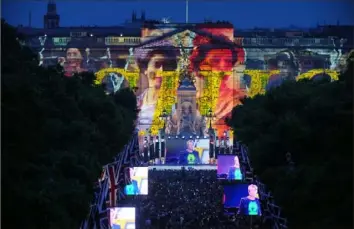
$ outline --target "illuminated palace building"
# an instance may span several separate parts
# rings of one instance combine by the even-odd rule
[[[63,66],[66,76],[70,77],[76,72],[91,71],[97,74],[96,84],[104,83],[108,92],[112,93],[124,87],[132,87],[136,91],[140,110],[139,117],[139,128],[142,134],[147,130],[154,136],[165,126],[165,133],[175,136],[180,135],[208,136],[210,126],[220,135],[224,135],[227,128],[224,124],[225,118],[229,116],[234,106],[240,103],[240,99],[245,96],[254,96],[278,85],[286,79],[293,80],[325,77],[337,80],[338,72],[353,42],[352,35],[353,27],[336,25],[332,26],[318,26],[313,29],[263,29],[241,30],[235,29],[231,23],[226,22],[182,23],[178,24],[147,20],[144,12],[138,15],[134,11],[130,21],[119,26],[109,27],[60,27],[60,17],[57,13],[55,3],[48,3],[48,13],[44,17],[44,28],[19,27],[19,31],[27,36],[25,43],[38,53],[40,64],[46,66],[59,64]]]

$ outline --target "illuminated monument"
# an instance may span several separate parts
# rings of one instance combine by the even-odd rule
[[[166,133],[177,134],[185,131],[199,135],[203,130],[205,124],[211,121],[214,128],[221,134],[228,129],[223,120],[230,115],[232,108],[240,103],[240,99],[246,96],[252,97],[278,85],[285,80],[297,80],[305,78],[326,77],[336,81],[338,66],[354,40],[349,36],[333,35],[327,27],[321,27],[310,30],[289,29],[285,30],[235,30],[232,24],[225,22],[208,22],[196,24],[189,23],[177,24],[167,24],[156,21],[147,21],[144,12],[139,19],[134,11],[131,21],[121,26],[109,27],[60,27],[60,17],[56,12],[55,2],[48,3],[48,13],[44,16],[44,29],[20,27],[19,31],[25,34],[27,38],[26,44],[38,53],[40,65],[46,66],[58,64],[62,65],[68,78],[76,72],[91,71],[97,74],[96,84],[105,83],[112,92],[124,87],[135,87],[140,110],[139,119],[139,128],[142,133],[148,129],[154,135],[165,125],[159,118],[165,110],[168,115],[166,122]],[[212,109],[214,119],[208,121],[208,113]],[[181,77],[187,72],[188,80]],[[192,85],[194,90],[187,90]]]
[[[177,101],[178,99],[177,108],[177,113],[176,117],[178,122],[177,127],[178,125],[177,134],[180,135],[186,136],[193,135],[197,135],[197,126],[198,122],[197,117],[196,91],[196,88],[193,83],[190,79],[186,77],[181,82],[177,90]]]

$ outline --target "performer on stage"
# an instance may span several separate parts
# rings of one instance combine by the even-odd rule
[[[252,184],[248,186],[248,191],[249,195],[247,197],[241,198],[239,206],[238,213],[240,215],[259,216],[261,216],[261,208],[260,203],[258,197],[258,188],[256,185]]]
[[[238,156],[235,156],[234,159],[234,165],[229,168],[228,179],[235,180],[242,180],[242,174],[240,169],[240,165]]]
[[[131,184],[125,186],[124,191],[126,195],[136,195],[140,194],[140,190],[139,189],[137,180],[134,179],[135,175],[135,169],[131,167],[132,168],[129,168],[131,183]]]
[[[187,143],[187,149],[180,154],[179,159],[179,164],[200,164],[200,160],[199,153],[195,150],[194,149],[194,141],[192,140],[188,140]]]

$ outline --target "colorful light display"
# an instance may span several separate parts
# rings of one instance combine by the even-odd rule
[[[258,94],[262,94],[271,88],[277,86],[285,79],[297,80],[322,76],[326,76],[334,80],[339,79],[336,69],[342,54],[335,49],[321,50],[276,49],[242,48],[242,40],[234,41],[232,29],[228,28],[201,28],[181,30],[177,29],[160,29],[155,28],[151,30],[143,28],[143,43],[137,47],[128,50],[104,48],[91,50],[87,48],[83,50],[77,49],[70,41],[62,54],[57,53],[41,51],[41,63],[55,59],[64,67],[67,76],[71,76],[74,72],[91,71],[96,73],[96,84],[111,83],[111,87],[115,91],[120,88],[129,86],[136,89],[140,111],[138,123],[138,127],[142,134],[148,131],[155,136],[165,123],[166,132],[172,135],[182,133],[196,135],[205,135],[210,121],[220,136],[228,128],[223,121],[230,115],[233,107],[239,104],[241,99],[246,96],[252,97]],[[187,75],[193,86],[193,90],[182,89],[179,82]],[[165,120],[161,119],[163,112],[167,113]]]

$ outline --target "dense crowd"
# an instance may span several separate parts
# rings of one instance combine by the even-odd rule
[[[200,170],[154,170],[149,172],[149,194],[145,199],[141,201],[139,218],[140,228],[161,229],[214,229],[241,228],[236,225],[235,216],[227,216],[223,215],[222,196],[223,189],[217,180],[216,171]]]

